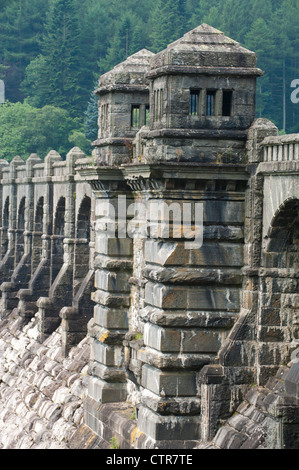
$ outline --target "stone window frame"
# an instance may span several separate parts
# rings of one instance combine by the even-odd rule
[[[189,93],[189,116],[194,117],[205,117],[209,118],[218,117],[233,117],[233,106],[234,90],[232,89],[201,88],[190,88]],[[214,96],[212,106],[213,104],[213,112],[208,114],[207,109],[208,104],[207,102],[208,92],[210,96]],[[230,108],[229,113],[224,113],[224,105],[225,107],[224,98],[225,96],[229,96],[229,102],[225,104]],[[196,103],[197,110],[192,112],[192,109],[194,109],[194,101],[192,104],[192,97],[197,96]]]
[[[217,110],[217,91],[219,90],[213,89],[206,89],[205,111],[205,115],[209,117],[216,116]]]
[[[144,121],[144,125],[149,126],[150,114],[150,105],[148,104],[146,105],[145,106],[145,112]]]
[[[233,114],[233,102],[234,90],[232,89],[223,89],[222,92],[222,116],[225,117],[231,117]],[[227,114],[224,113],[224,106],[227,106],[228,104],[229,109],[229,113]],[[228,95],[229,93],[229,100],[227,104],[225,104],[225,95]]]
[[[140,128],[145,125],[149,125],[149,112],[150,108],[149,104],[132,104],[131,107],[131,127],[134,129]],[[138,111],[137,116],[138,117],[134,116],[134,111]]]
[[[163,112],[163,93],[164,89],[162,88],[158,88],[154,90],[154,120],[157,121],[161,120]]]
[[[108,116],[109,104],[107,103],[101,105],[101,129],[104,131],[108,129]]]
[[[140,110],[140,105],[134,104],[132,104],[131,107],[131,127],[136,128],[140,128]]]
[[[200,102],[202,91],[201,89],[197,88],[195,89],[190,89],[189,109],[189,115],[193,116],[197,116],[200,115],[200,110],[201,106]]]

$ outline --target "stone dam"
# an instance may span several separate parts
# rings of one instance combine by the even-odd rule
[[[255,81],[264,74],[256,65],[256,55],[208,24],[202,24],[155,55],[144,48],[98,78],[98,138],[93,144],[92,156],[87,156],[77,147],[71,149],[64,160],[54,149],[44,156],[30,155],[25,162],[18,155],[10,162],[0,160],[0,449],[299,449],[299,134],[280,135],[272,121],[255,117]]]

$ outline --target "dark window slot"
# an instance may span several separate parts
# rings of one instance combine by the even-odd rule
[[[222,113],[222,116],[231,116],[232,108],[232,91],[226,90],[224,90],[223,93]]]
[[[132,106],[131,119],[131,126],[136,128],[140,126],[140,109],[139,105],[134,105]]]
[[[216,91],[214,90],[208,90],[206,96],[206,115],[209,116],[214,116],[215,112],[215,99]]]
[[[199,97],[200,91],[198,90],[191,90],[190,95],[189,114],[192,115],[198,115],[199,113]]]

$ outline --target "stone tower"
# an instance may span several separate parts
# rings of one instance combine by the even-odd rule
[[[94,142],[94,156],[98,165],[114,165],[129,161],[132,157],[132,141],[140,127],[145,124],[148,118],[149,108],[149,96],[148,85],[145,74],[148,69],[150,60],[154,54],[144,49],[129,57],[123,62],[115,67],[110,71],[101,76],[99,82],[99,86],[95,93],[99,96],[98,107],[98,140]]]
[[[144,50],[132,56],[99,80],[99,138],[95,143],[96,167],[84,167],[80,172],[91,184],[96,198],[95,205],[95,315],[89,326],[90,335],[93,339],[90,369],[92,373],[86,405],[85,422],[98,433],[103,433],[105,417],[110,403],[133,402],[138,411],[138,432],[145,436],[146,446],[183,448],[209,434],[208,417],[209,405],[205,404],[207,375],[203,375],[204,366],[215,367],[216,384],[219,379],[219,354],[241,310],[242,275],[244,244],[245,191],[250,176],[245,165],[247,133],[254,119],[256,78],[263,73],[256,67],[256,55],[214,28],[203,24],[155,55]],[[147,207],[151,204],[162,209],[153,214],[147,211],[143,222],[147,230],[142,236],[136,231],[126,237],[120,236],[119,214],[123,223],[133,220],[127,209],[132,202]],[[224,408],[233,400],[234,391],[228,390]],[[200,232],[201,242],[192,244],[195,233],[194,228]],[[105,231],[108,225],[116,228],[112,236]],[[125,196],[127,206],[120,206],[119,200]]]
[[[244,161],[244,142],[246,138],[246,131],[254,120],[255,112],[255,94],[256,78],[263,73],[256,66],[256,55],[211,26],[202,24],[171,44],[153,58],[147,78],[150,82],[150,121],[149,130],[143,131],[139,137],[141,142],[137,149],[143,157],[144,161],[192,161],[218,163],[240,163]]]

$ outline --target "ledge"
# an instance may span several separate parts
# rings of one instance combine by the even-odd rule
[[[263,71],[255,67],[212,67],[192,66],[167,65],[157,68],[150,72],[146,74],[147,79],[152,79],[162,75],[180,74],[211,75],[223,76],[227,77],[229,75],[252,77],[258,77],[264,75]]]

